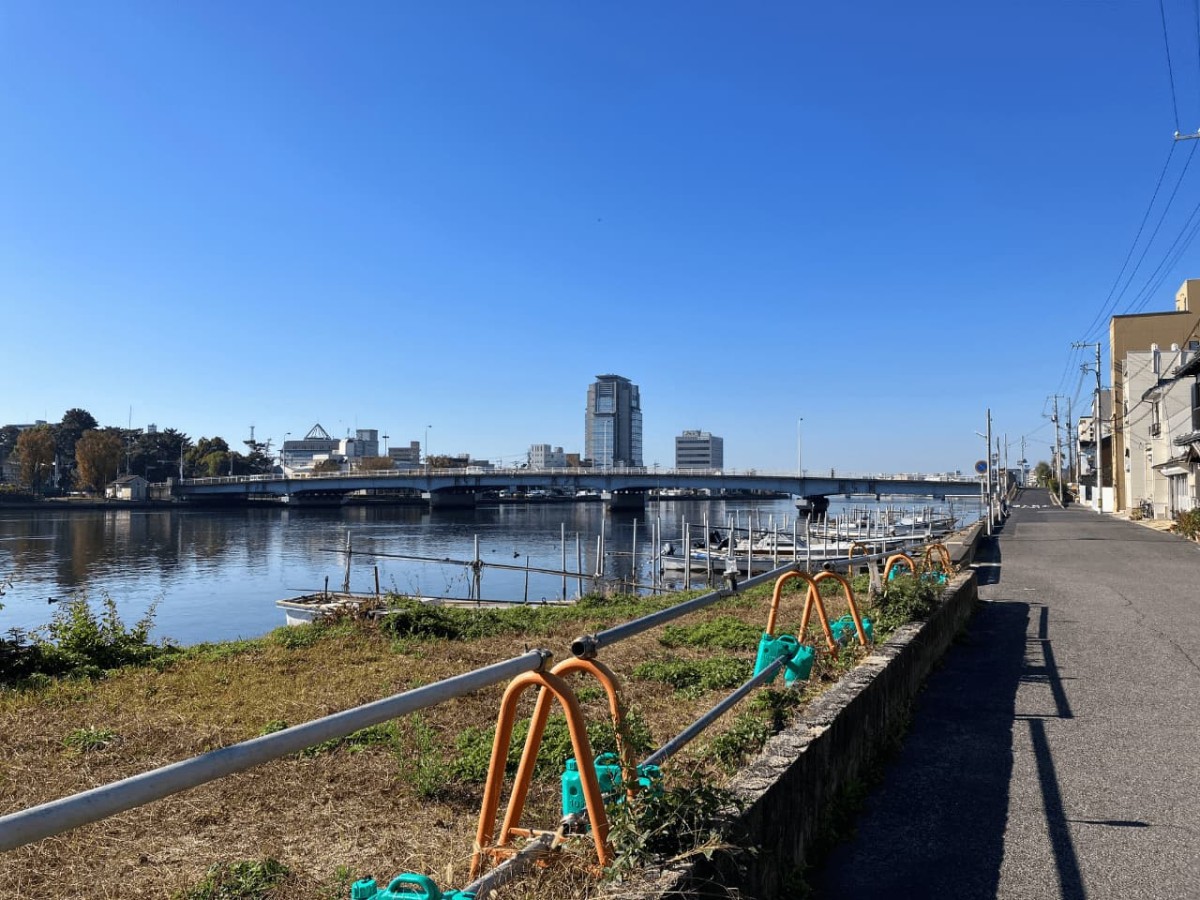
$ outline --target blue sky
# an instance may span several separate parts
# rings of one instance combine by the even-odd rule
[[[0,422],[27,422],[83,406],[105,424],[148,423],[226,439],[299,437],[318,421],[332,433],[376,427],[396,444],[430,437],[430,450],[514,461],[535,441],[582,450],[585,389],[597,373],[622,373],[642,388],[647,464],[672,462],[674,435],[694,427],[724,436],[729,468],[793,469],[801,432],[805,468],[886,471],[968,469],[981,454],[986,407],[1011,443],[1028,433],[1030,459],[1048,459],[1047,395],[1076,393],[1080,374],[1071,348],[1104,306],[1171,146],[1175,120],[1157,5],[1131,2],[697,3],[53,3],[6,0],[0,9],[0,322],[6,366]],[[1194,251],[1150,275],[1200,195],[1197,161],[1117,311],[1131,307],[1145,281],[1148,310],[1170,309],[1177,284],[1200,271]],[[1200,46],[1191,3],[1165,0],[1181,131],[1200,127]],[[1195,142],[1185,142],[1172,155],[1163,198]]]

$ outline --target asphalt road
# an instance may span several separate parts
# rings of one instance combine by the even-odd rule
[[[918,698],[909,732],[868,797],[852,839],[838,846],[809,878],[817,898],[1068,898],[1200,898],[1200,545],[1089,510],[1051,507],[1047,491],[1030,489],[1016,499],[1011,516],[977,561],[982,601],[963,639],[953,646]]]

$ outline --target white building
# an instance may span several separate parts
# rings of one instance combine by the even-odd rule
[[[552,447],[548,444],[532,444],[528,452],[528,466],[533,469],[566,468],[566,456],[562,447]]]

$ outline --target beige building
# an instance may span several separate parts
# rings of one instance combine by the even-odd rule
[[[1123,463],[1130,442],[1126,440],[1125,425],[1131,408],[1140,398],[1127,396],[1125,363],[1131,351],[1149,351],[1153,344],[1166,347],[1177,344],[1185,348],[1200,335],[1200,279],[1187,279],[1176,293],[1175,311],[1170,312],[1115,316],[1110,319],[1110,348],[1113,422],[1112,426],[1111,453],[1103,453],[1102,468],[1106,481],[1111,471],[1114,498],[1117,512],[1127,508],[1128,480]],[[1113,459],[1123,462],[1113,466]]]

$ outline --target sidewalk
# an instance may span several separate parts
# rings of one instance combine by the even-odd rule
[[[963,640],[951,650],[917,702],[910,731],[869,796],[852,840],[838,847],[809,879],[819,898],[1146,898],[1200,898],[1200,618],[1200,544],[1082,509],[1050,507],[1046,490],[1025,490],[1007,522],[976,560],[982,602]]]

